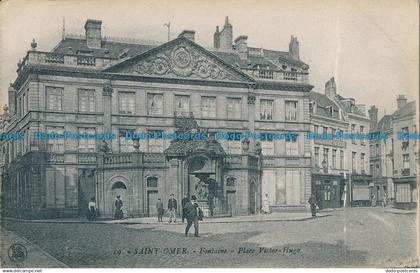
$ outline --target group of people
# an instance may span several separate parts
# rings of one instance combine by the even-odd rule
[[[199,223],[198,221],[203,219],[203,212],[198,205],[197,198],[193,195],[190,200],[186,194],[181,202],[181,213],[182,221],[184,224],[184,220],[187,220],[187,225],[185,229],[185,234],[186,238],[190,229],[194,224],[194,236],[199,238]],[[176,213],[178,209],[178,205],[177,201],[172,193],[168,201],[167,207],[169,214],[169,224],[176,223],[177,218]],[[163,222],[164,208],[163,201],[159,198],[156,205],[157,212],[158,222]]]
[[[88,210],[86,215],[88,220],[91,221],[95,221],[98,214],[96,206],[95,197],[92,197],[89,203],[88,204]],[[116,198],[114,205],[115,207],[114,215],[114,219],[118,219],[116,220],[122,219],[124,218],[123,211],[122,212],[123,203],[120,197],[120,195],[117,195]]]

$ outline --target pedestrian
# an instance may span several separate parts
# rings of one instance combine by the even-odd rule
[[[89,203],[88,204],[88,219],[89,221],[93,221],[96,220],[96,208],[95,197],[92,197]]]
[[[118,220],[119,219],[123,219],[123,210],[122,212],[123,203],[121,199],[120,200],[120,195],[118,195],[116,196],[115,205],[115,211],[114,218]]]
[[[374,193],[372,193],[371,198],[371,205],[372,207],[376,207],[377,203],[376,196]]]
[[[170,198],[168,201],[169,219],[169,223],[173,223],[172,222],[176,223],[176,215],[177,205],[177,201],[174,197],[174,194],[172,194],[171,193]]]
[[[184,197],[181,202],[182,208],[182,223],[184,223],[184,219],[186,219],[185,205],[189,202],[189,199],[187,195],[184,195]]]
[[[263,196],[262,207],[262,211],[264,214],[268,214],[271,213],[269,206],[269,199],[268,194],[265,194],[264,198]]]
[[[382,203],[382,207],[386,207],[387,203],[388,200],[386,199],[388,199],[387,194],[388,193],[384,192],[383,202]]]
[[[159,197],[156,205],[158,218],[158,222],[163,222],[163,221],[164,207],[162,200],[161,202],[161,197],[160,199]]]
[[[199,234],[199,210],[198,205],[196,201],[196,197],[192,196],[190,202],[190,200],[186,203],[185,208],[187,223],[187,225],[185,231],[185,236],[188,237],[188,233],[191,226],[194,224],[194,236],[196,237],[200,237]]]
[[[316,199],[314,195],[310,195],[312,196],[309,198],[308,202],[310,205],[312,216],[314,219],[316,216],[316,207],[317,209]]]

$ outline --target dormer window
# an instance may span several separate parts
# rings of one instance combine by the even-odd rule
[[[316,106],[317,108],[316,104],[316,101],[311,101],[309,104],[309,109],[310,113],[316,113],[316,109],[317,111]]]
[[[333,117],[333,108],[334,107],[330,106],[325,107],[327,108],[328,115],[331,117]]]
[[[94,51],[79,50],[75,53],[78,55],[92,56],[93,52]]]
[[[282,67],[283,70],[287,70],[287,65],[285,64],[283,64]]]

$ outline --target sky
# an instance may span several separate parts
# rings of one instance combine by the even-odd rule
[[[324,92],[324,83],[334,76],[336,80],[338,93],[344,97],[354,97],[357,104],[377,105],[380,115],[389,114],[396,110],[396,97],[401,93],[411,100],[418,100],[419,86],[419,39],[418,0],[372,0],[368,1],[356,0],[235,0],[158,0],[122,0],[116,1],[76,0],[48,1],[34,0],[28,1],[6,0],[0,2],[0,105],[7,104],[7,90],[10,83],[16,79],[17,62],[24,57],[34,37],[38,44],[37,50],[49,51],[61,40],[64,17],[66,34],[84,34],[84,23],[88,18],[102,20],[102,35],[162,41],[167,41],[167,29],[163,24],[171,21],[171,37],[175,38],[183,29],[191,29],[196,31],[196,42],[205,47],[213,46],[213,35],[216,25],[223,26],[225,16],[229,16],[229,20],[233,27],[234,38],[240,35],[248,35],[248,46],[287,51],[291,35],[297,36],[300,44],[300,58],[310,66],[310,82],[318,92]]]

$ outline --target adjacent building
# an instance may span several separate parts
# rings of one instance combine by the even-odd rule
[[[419,149],[418,141],[419,137],[417,128],[418,124],[418,115],[416,111],[416,105],[414,101],[410,102],[403,95],[399,95],[397,99],[397,109],[392,115],[384,115],[377,123],[377,108],[373,106],[369,111],[371,118],[374,132],[386,132],[389,136],[387,140],[372,140],[370,144],[371,146],[371,165],[373,168],[373,191],[376,195],[379,201],[383,200],[385,194],[396,207],[403,208],[415,208],[418,199],[417,190],[418,179]]]
[[[315,196],[320,208],[334,208],[350,204],[355,206],[368,204],[370,195],[369,186],[371,179],[369,168],[369,145],[367,140],[343,137],[335,137],[329,138],[325,136],[335,136],[355,134],[365,134],[369,132],[369,120],[364,105],[356,104],[354,98],[344,98],[338,94],[335,79],[331,78],[325,85],[325,93],[309,92],[310,103],[311,131],[312,137],[308,136],[311,140],[312,166],[311,172],[312,180],[312,192]]]
[[[9,107],[4,132],[10,134],[21,132],[24,136],[20,141],[1,140],[4,162],[2,178],[3,214],[15,217],[40,218],[84,215],[89,199],[95,198],[101,216],[112,217],[115,196],[120,195],[124,203],[125,216],[139,217],[154,215],[157,198],[167,199],[172,192],[179,201],[185,195],[197,195],[202,207],[219,215],[258,213],[261,206],[261,196],[268,194],[272,210],[304,209],[311,192],[311,143],[302,136],[309,128],[309,66],[300,60],[298,39],[292,36],[288,51],[271,50],[247,46],[247,36],[241,35],[233,41],[233,28],[227,17],[223,29],[216,28],[213,48],[207,49],[195,43],[195,31],[185,30],[177,38],[166,43],[126,42],[103,37],[100,20],[86,20],[84,37],[65,37],[49,52],[38,51],[36,41],[18,66],[16,79],[9,88]],[[258,134],[291,132],[299,134],[298,138],[275,140],[268,138],[246,141],[233,137],[217,139],[217,131],[232,136],[249,130]],[[159,135],[174,134],[204,134],[207,138],[190,140],[163,138]],[[129,134],[141,134],[153,137],[136,140],[125,137]],[[64,139],[55,135],[74,135]],[[356,114],[356,118],[364,121],[364,117]],[[355,111],[341,114],[352,116]]]

